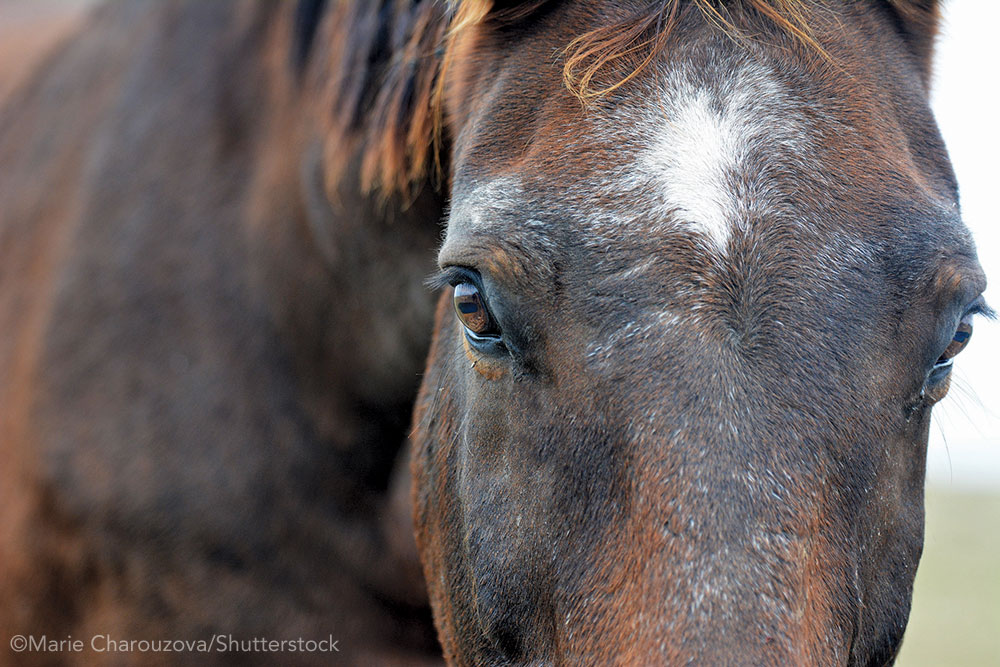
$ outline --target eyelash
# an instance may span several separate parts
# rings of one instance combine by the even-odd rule
[[[997,320],[997,312],[986,303],[983,297],[979,297],[966,312],[962,317],[977,316],[981,316],[989,320]]]
[[[442,289],[449,286],[453,287],[462,282],[468,282],[480,286],[480,280],[477,272],[469,268],[457,266],[448,266],[438,272],[427,279],[426,283],[428,287],[434,290]]]

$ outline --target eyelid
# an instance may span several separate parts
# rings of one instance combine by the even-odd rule
[[[481,278],[478,272],[470,268],[462,266],[446,266],[426,280],[426,284],[432,289],[437,290],[449,286],[454,286],[463,282],[467,282],[473,284],[483,292],[483,287]]]

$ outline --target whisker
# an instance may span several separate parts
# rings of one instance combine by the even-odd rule
[[[979,396],[975,388],[969,380],[956,369],[956,373],[953,378],[953,382],[958,390],[965,396],[974,402],[976,406],[992,418],[1000,418],[1000,415],[982,401]]]
[[[944,412],[937,411],[932,413],[932,421],[937,426],[945,452],[949,469],[949,485],[954,485],[953,472],[953,467],[950,455],[950,449],[948,444],[946,432],[942,424]]]

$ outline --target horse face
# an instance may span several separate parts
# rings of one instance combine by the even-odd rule
[[[565,2],[517,26],[483,23],[460,37],[447,84],[452,150],[453,202],[440,259],[443,284],[432,350],[415,417],[415,491],[418,540],[446,656],[460,663],[489,664],[506,660],[657,664],[741,662],[881,664],[892,659],[902,636],[922,543],[924,466],[930,408],[947,390],[950,359],[962,346],[985,283],[970,240],[958,216],[954,178],[927,104],[921,65],[882,9],[857,6],[817,18],[824,56],[775,31],[754,42],[729,39],[694,11],[680,14],[668,48],[625,84],[587,109],[565,89],[551,53],[624,9]]]

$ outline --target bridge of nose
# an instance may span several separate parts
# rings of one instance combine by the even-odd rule
[[[705,664],[732,661],[746,664],[773,661],[827,663],[833,656],[810,655],[813,646],[821,646],[821,634],[841,632],[831,615],[833,591],[827,587],[843,559],[821,530],[825,518],[819,499],[801,488],[805,482],[749,465],[740,470],[707,461],[636,465],[623,522],[605,536],[582,577],[587,595],[570,603],[562,620],[567,639],[590,633],[590,637],[626,637],[616,645],[633,647],[634,655],[667,656],[672,664],[694,659]]]

